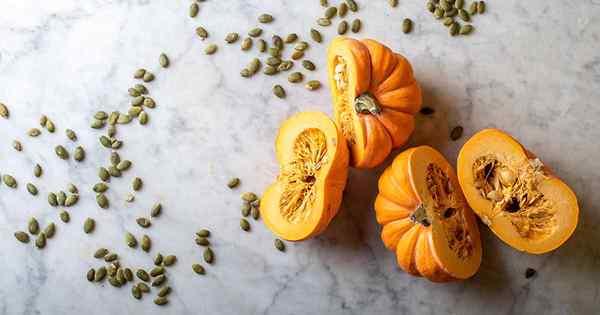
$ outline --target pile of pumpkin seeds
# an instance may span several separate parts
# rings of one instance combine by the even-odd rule
[[[213,264],[215,256],[213,251],[210,246],[210,242],[208,238],[211,236],[211,232],[207,229],[202,229],[196,232],[196,236],[195,243],[199,246],[204,247],[203,253],[203,257],[204,261],[208,264]],[[201,275],[205,275],[205,268],[199,263],[192,263],[192,269],[196,274]]]
[[[474,26],[471,23],[473,16],[477,14],[484,14],[486,6],[484,1],[473,1],[467,6],[464,0],[430,0],[426,5],[427,10],[432,13],[435,19],[441,20],[444,26],[448,27],[450,36],[463,35],[468,35],[474,30]],[[462,20],[463,24],[457,21],[456,17]]]
[[[27,229],[28,233],[24,231],[17,231],[13,234],[17,240],[22,243],[29,243],[30,239],[30,235],[36,237],[34,244],[36,248],[41,249],[45,248],[48,239],[51,239],[55,234],[56,229],[56,225],[52,222],[46,225],[46,227],[42,230],[38,221],[34,216],[28,220]]]

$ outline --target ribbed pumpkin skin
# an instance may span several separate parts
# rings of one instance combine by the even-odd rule
[[[424,277],[434,282],[445,282],[457,280],[447,273],[437,261],[431,245],[432,226],[426,227],[411,220],[410,216],[420,204],[419,196],[413,190],[408,173],[409,166],[408,158],[415,148],[405,151],[395,158],[393,164],[384,171],[379,180],[379,193],[375,202],[375,208],[377,221],[382,227],[381,238],[388,249],[396,252],[398,265],[406,272],[413,275]]]

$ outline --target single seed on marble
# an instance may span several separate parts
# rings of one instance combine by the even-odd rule
[[[156,266],[160,266],[161,265],[163,261],[163,257],[161,253],[157,253],[153,261]]]
[[[47,225],[43,232],[45,234],[46,238],[52,238],[54,235],[56,230],[56,226],[55,224],[51,222],[51,223]]]
[[[109,252],[108,249],[104,248],[99,248],[93,253],[94,258],[101,259],[105,257]]]
[[[309,43],[305,41],[300,41],[302,42],[297,43],[294,48],[296,50],[303,51],[309,48]]]
[[[28,226],[28,230],[30,234],[37,235],[39,232],[39,224],[36,218],[33,217],[29,219]]]
[[[291,56],[291,59],[296,60],[302,59],[304,56],[304,52],[302,51],[294,51]]]
[[[152,243],[150,238],[148,235],[144,234],[142,237],[140,246],[143,251],[148,252],[149,252],[151,247],[151,243]]]
[[[248,32],[248,34],[249,36],[254,37],[259,37],[262,33],[262,29],[260,28],[254,28],[252,29]]]
[[[320,43],[323,41],[321,33],[317,30],[315,29],[311,29],[310,32],[311,37],[315,42]]]
[[[39,249],[41,249],[45,247],[46,245],[46,237],[44,233],[40,233],[38,237],[36,238],[35,242],[35,246]]]
[[[468,24],[460,26],[459,33],[459,34],[463,35],[467,35],[471,33],[473,31],[474,27],[472,25]]]
[[[42,132],[38,129],[36,128],[32,128],[28,131],[28,135],[31,137],[36,137],[40,135],[41,133]]]
[[[131,291],[133,297],[138,300],[142,298],[142,293],[137,285],[133,285],[135,286],[132,286]]]
[[[337,31],[338,35],[342,35],[346,34],[347,30],[348,30],[349,26],[347,21],[343,20],[338,25]]]
[[[295,73],[291,73],[288,77],[288,81],[291,83],[297,83],[302,81],[304,76],[303,75],[301,72],[293,72]]]
[[[149,293],[150,292],[150,288],[146,283],[142,282],[138,283],[137,285],[141,292],[145,293]]]
[[[202,237],[207,238],[205,237],[210,237],[210,233],[211,234],[209,230],[207,229],[202,229],[195,233],[198,237]]]
[[[18,231],[14,233],[15,238],[20,242],[24,243],[28,243],[30,239],[28,234],[26,232],[20,231]]]
[[[17,188],[18,184],[16,180],[13,176],[6,174],[5,173],[2,177],[2,181],[9,187],[14,189]]]
[[[247,50],[251,49],[253,43],[252,38],[248,37],[247,37],[245,38],[244,38],[241,44],[241,48],[243,51],[247,51]]]
[[[129,268],[124,268],[124,275],[127,281],[133,281],[134,279],[132,270]]]
[[[110,176],[115,177],[120,177],[122,176],[122,172],[115,166],[111,166],[113,165],[109,166],[108,171],[110,175]]]
[[[318,19],[317,20],[317,24],[324,27],[326,26],[330,26],[332,23],[330,19],[326,18],[320,18]]]
[[[154,279],[151,284],[152,287],[158,287],[162,285],[167,279],[165,275],[160,275]]]
[[[176,263],[177,259],[178,258],[174,255],[169,255],[164,258],[163,263],[164,266],[171,266]]]
[[[38,178],[42,176],[43,172],[43,170],[41,166],[42,165],[36,164],[34,167],[34,176]]]
[[[94,281],[97,282],[101,282],[106,276],[107,272],[106,267],[102,266],[103,267],[98,268],[95,273]]]
[[[411,32],[412,30],[412,20],[405,18],[403,21],[402,29],[403,33],[407,34]]]
[[[341,18],[345,17],[347,13],[348,9],[348,5],[345,3],[343,2],[338,5],[338,16]]]
[[[117,260],[118,259],[118,255],[115,253],[111,253],[109,254],[104,257],[105,262],[112,262]]]
[[[146,125],[148,122],[149,118],[148,114],[144,111],[140,113],[139,119],[139,123],[142,125]]]
[[[166,304],[168,303],[168,299],[165,297],[158,297],[156,298],[155,298],[153,302],[157,305],[161,306]]]
[[[131,167],[132,163],[130,160],[121,160],[116,166],[116,168],[120,171],[125,171],[129,169]]]
[[[298,38],[298,35],[295,33],[291,33],[287,35],[284,41],[286,44],[290,44],[295,42]]]
[[[69,207],[70,207],[76,204],[79,200],[79,195],[77,194],[72,194],[66,197],[65,202],[64,206]]]
[[[192,18],[196,17],[199,11],[199,7],[198,3],[195,3],[195,2],[190,5],[188,15]]]
[[[9,112],[8,108],[5,104],[1,103],[0,104],[0,117],[7,119],[9,118]]]
[[[479,14],[483,14],[485,11],[485,2],[483,1],[479,1],[477,4],[477,13]]]
[[[214,254],[211,248],[209,247],[207,247],[204,251],[203,253],[203,257],[206,263],[212,264],[214,260]]]
[[[283,241],[279,239],[275,239],[274,241],[274,245],[276,249],[282,252],[286,251],[285,250],[285,245]]]
[[[86,277],[89,282],[93,282],[95,278],[95,271],[92,267],[91,270],[90,268],[86,274]]]
[[[262,14],[258,17],[258,21],[261,23],[271,23],[274,19],[272,15],[268,14],[264,13],[266,14]]]
[[[53,122],[49,119],[48,119],[45,126],[47,130],[51,133],[54,133],[55,129],[55,126]]]
[[[227,43],[231,44],[235,42],[239,39],[239,34],[235,32],[233,32],[226,35],[225,40]]]
[[[358,7],[357,3],[353,0],[345,0],[351,12],[356,12],[358,11]]]
[[[59,216],[62,222],[67,223],[70,221],[70,216],[68,212],[63,210],[63,211],[60,212]]]
[[[143,81],[146,82],[150,82],[154,80],[155,78],[154,74],[150,72],[146,72],[143,77]]]
[[[357,18],[356,20],[355,18],[351,24],[351,31],[354,33],[358,33],[360,31],[362,24],[361,20]]]
[[[103,209],[107,209],[109,206],[109,201],[107,197],[102,193],[100,193],[96,195],[96,200],[99,207]]]
[[[310,82],[309,80],[305,86],[308,90],[313,91],[319,89],[321,86],[321,82],[317,80],[311,80]]]
[[[468,12],[466,10],[460,9],[459,11],[458,9],[458,14],[461,19],[465,22],[469,22],[470,20],[470,16]]]
[[[78,194],[79,192],[78,188],[73,184],[71,183],[67,185],[67,189],[70,193],[74,194]]]
[[[193,264],[192,267],[193,271],[197,274],[199,275],[203,275],[205,274],[205,270],[203,266],[199,264]]]
[[[66,201],[66,193],[63,191],[59,191],[57,194],[57,201],[59,206],[64,206]]]
[[[88,234],[92,233],[95,227],[95,221],[91,218],[87,218],[84,223],[83,229],[86,234]]]
[[[64,160],[66,160],[69,158],[69,154],[67,150],[61,145],[57,145],[55,148],[55,152],[58,157]]]
[[[138,269],[136,272],[136,276],[141,280],[145,282],[146,282],[150,281],[150,277],[148,273],[144,270],[142,269]]]
[[[333,6],[330,7],[329,7],[324,11],[324,15],[327,19],[331,19],[335,16],[337,15],[337,11],[338,11],[337,7]]]
[[[154,205],[151,210],[151,217],[156,217],[160,215],[162,210],[162,205],[159,203],[158,203]]]
[[[294,65],[293,61],[289,60],[285,60],[281,62],[281,63],[277,68],[278,71],[286,71],[290,70],[293,66]]]
[[[17,140],[13,140],[13,148],[17,151],[19,152],[22,151],[22,146],[21,142]]]
[[[160,275],[164,274],[165,270],[165,268],[161,266],[158,266],[154,268],[150,271],[150,275],[153,277],[156,277]]]
[[[125,237],[126,244],[131,248],[133,248],[137,247],[137,241],[135,237],[132,233],[128,232],[126,232]]]
[[[205,238],[199,237],[195,239],[196,244],[200,246],[206,246],[210,245],[210,242]]]
[[[232,178],[228,181],[227,186],[231,189],[238,187],[240,183],[240,179],[236,177],[234,178]]]
[[[159,65],[160,63],[161,67],[166,68],[169,66],[170,62],[169,58],[168,57],[165,53],[161,53],[159,56]]]
[[[159,291],[157,295],[160,297],[165,297],[170,294],[171,290],[171,287],[169,286],[165,286],[167,287],[164,287]]]
[[[242,218],[240,221],[240,228],[244,231],[248,232],[250,229],[250,225],[248,221],[246,219]]]
[[[243,203],[241,207],[241,212],[242,216],[247,217],[251,214],[250,213],[251,207],[249,203]]]
[[[137,177],[135,177],[132,182],[132,188],[134,191],[138,191],[141,190],[142,186],[143,186],[143,182],[141,178]]]

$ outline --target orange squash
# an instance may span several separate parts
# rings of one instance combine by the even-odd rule
[[[497,129],[486,129],[479,132],[466,142],[459,154],[457,165],[460,184],[471,207],[487,226],[501,239],[515,249],[535,254],[541,254],[554,250],[566,241],[572,234],[577,226],[579,209],[576,197],[572,190],[558,178],[536,157],[511,136]]]
[[[261,214],[266,225],[275,234],[284,239],[292,241],[303,240],[317,235],[323,231],[337,213],[342,200],[342,196],[347,180],[349,157],[349,153],[342,134],[336,127],[333,121],[323,113],[317,112],[303,112],[293,116],[283,123],[276,138],[275,150],[277,159],[281,169],[276,181],[266,190],[260,204]]]
[[[421,90],[413,75],[412,67],[406,58],[374,40],[357,40],[345,37],[336,37],[330,45],[328,52],[328,73],[333,100],[336,123],[341,129],[350,147],[351,155],[351,165],[358,168],[372,168],[384,161],[392,149],[402,146],[408,139],[415,127],[414,114],[420,110],[422,103]]]
[[[475,217],[465,200],[452,167],[439,152],[427,145],[409,149],[399,154],[379,178],[379,191],[375,203],[376,219],[382,226],[381,238],[388,249],[396,253],[398,265],[409,274],[425,277],[433,282],[444,282],[469,278],[476,273],[481,263],[482,253],[479,231]]]

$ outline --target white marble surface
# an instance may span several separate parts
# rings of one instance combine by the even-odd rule
[[[435,116],[420,119],[411,144],[429,144],[441,149],[452,162],[465,138],[453,143],[447,140],[450,127],[463,124],[466,137],[485,127],[500,127],[512,133],[546,161],[577,193],[581,206],[580,225],[566,245],[549,255],[533,256],[513,251],[483,228],[484,260],[479,274],[466,282],[440,285],[406,275],[397,269],[394,256],[380,242],[372,208],[380,168],[369,172],[352,171],[343,208],[324,235],[310,241],[289,245],[286,255],[272,249],[272,236],[262,223],[254,224],[252,234],[239,231],[238,197],[223,185],[234,174],[244,179],[243,190],[263,190],[278,172],[273,155],[273,138],[281,120],[301,110],[331,111],[327,87],[313,93],[286,83],[284,76],[243,79],[237,74],[255,53],[240,53],[239,48],[222,45],[226,32],[248,30],[261,12],[272,12],[278,21],[265,27],[266,34],[296,32],[304,37],[321,11],[317,1],[205,1],[197,19],[187,18],[188,1],[108,0],[3,0],[0,12],[0,100],[11,108],[11,119],[0,119],[0,173],[11,173],[21,182],[17,192],[0,185],[0,248],[3,270],[0,280],[0,314],[459,314],[598,314],[600,294],[600,208],[599,151],[600,126],[600,2],[596,0],[574,1],[488,1],[488,13],[475,17],[476,32],[468,38],[450,38],[443,27],[425,11],[423,1],[401,1],[397,9],[389,9],[386,1],[362,1],[359,15],[365,22],[360,37],[375,37],[409,57],[425,92],[425,104],[437,109]],[[169,272],[173,292],[168,306],[159,308],[147,297],[141,302],[131,298],[129,288],[116,289],[107,284],[90,284],[84,279],[87,269],[101,264],[91,256],[97,247],[106,246],[119,253],[125,266],[151,266],[151,255],[125,247],[124,232],[143,233],[133,220],[157,201],[164,203],[164,213],[147,232],[153,239],[153,252],[175,253],[180,260]],[[97,143],[100,133],[87,127],[95,110],[126,110],[132,71],[138,67],[149,67],[158,77],[148,85],[158,104],[147,127],[134,124],[122,128],[117,136],[125,141],[121,156],[135,161],[132,169],[121,180],[113,180],[108,194],[113,204],[108,211],[96,207],[90,187],[96,182],[96,168],[108,163],[108,152]],[[23,228],[32,215],[43,223],[58,222],[57,233],[43,252],[15,241],[12,233]],[[71,223],[63,225],[45,200],[46,193],[64,188],[71,181],[82,189],[82,200],[71,211]],[[193,275],[189,265],[202,259],[193,234],[200,227],[210,227],[217,260],[204,277]],[[88,153],[85,163],[61,162],[52,151],[60,143],[73,147],[64,137],[64,128],[75,129]],[[55,121],[59,132],[34,139],[24,136],[43,112]],[[210,40],[221,44],[216,56],[203,56],[204,43],[193,32],[200,23],[210,31]],[[317,62],[319,70],[309,77],[324,80],[325,45],[313,45],[306,55]],[[141,176],[146,184],[133,204],[123,202],[132,176]],[[269,90],[275,82],[284,82],[289,95],[285,101],[274,98]],[[402,19],[408,16],[415,21],[415,32],[406,36],[399,31]],[[95,217],[98,229],[90,236],[81,232],[84,218]],[[170,55],[173,64],[166,71],[157,67],[158,54],[163,51]],[[24,188],[29,180],[39,185],[40,197],[30,197]],[[46,173],[39,180],[32,177],[33,163],[43,164]],[[25,151],[17,154],[10,146],[13,139],[21,139]],[[527,280],[522,276],[527,267],[538,269],[537,277]],[[334,27],[324,31],[326,41],[333,37]]]

